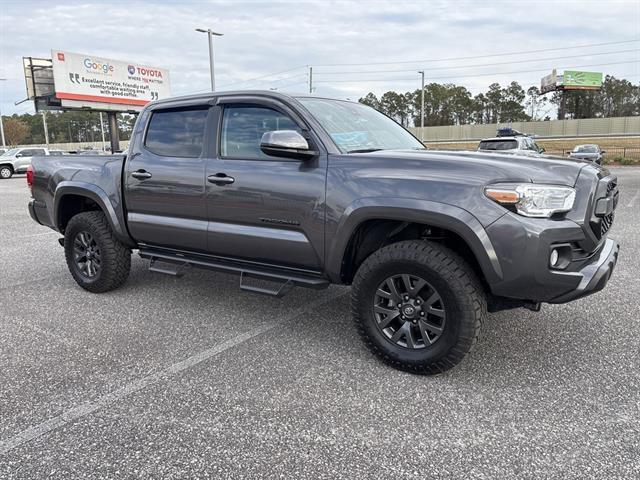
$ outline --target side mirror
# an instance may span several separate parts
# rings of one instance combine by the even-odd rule
[[[604,154],[607,152],[603,150],[602,151],[601,149],[600,154]]]
[[[264,133],[261,139],[260,147],[262,152],[268,155],[279,157],[290,158],[302,160],[308,159],[315,156],[319,153],[309,149],[309,145],[306,139],[298,132],[294,130],[277,130]]]
[[[21,153],[18,153],[14,156],[17,158],[18,158],[25,156]]]
[[[544,147],[540,147],[539,149],[539,153],[543,153],[547,151],[546,150]]]

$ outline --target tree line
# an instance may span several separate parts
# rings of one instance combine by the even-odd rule
[[[50,143],[88,143],[100,142],[102,137],[99,112],[71,111],[65,112],[46,112],[47,129]],[[2,117],[5,134],[6,144],[11,145],[36,144],[46,144],[42,114],[17,114]],[[136,116],[128,114],[118,114],[118,128],[121,140],[129,139]],[[107,118],[105,113],[103,118],[105,141],[109,142]]]
[[[425,85],[424,97],[425,107],[425,126],[458,125],[514,122],[519,121],[550,120],[550,113],[557,108],[559,119],[562,93],[558,91],[543,96],[537,86],[531,86],[525,91],[518,82],[513,81],[504,87],[497,83],[492,83],[486,91],[473,96],[466,87],[448,83],[444,84],[432,83]],[[625,79],[618,79],[612,76],[606,76],[601,89],[596,91],[572,90],[566,92],[565,118],[586,118],[627,116],[640,115],[640,88]],[[403,93],[388,91],[378,98],[375,94],[369,93],[358,101],[373,107],[393,118],[405,126],[420,126],[421,100],[421,90],[417,90]]]

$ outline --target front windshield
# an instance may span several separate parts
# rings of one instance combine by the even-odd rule
[[[370,107],[357,103],[344,101],[316,98],[302,97],[298,99],[302,104],[315,118],[330,136],[342,153],[353,153],[367,151],[398,149],[425,149],[424,145],[406,130],[391,119]]]
[[[18,148],[14,148],[9,150],[3,154],[2,155],[8,156],[12,156],[19,152],[20,149]]]
[[[596,153],[596,147],[593,145],[584,145],[580,146],[576,146],[574,149],[574,152],[587,153]]]

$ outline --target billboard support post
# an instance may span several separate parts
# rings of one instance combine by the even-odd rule
[[[102,112],[99,112],[100,126],[101,132],[102,146],[102,150],[104,153],[105,149],[105,139],[104,128],[103,117]]]
[[[4,128],[2,121],[2,115],[0,111],[0,131],[2,139],[2,147],[6,147],[6,143],[5,139]]]
[[[6,147],[6,143],[5,138],[4,128],[2,120],[2,115],[0,110],[0,131],[2,143],[2,147]],[[4,78],[0,78],[0,81],[5,81],[6,79]]]
[[[46,147],[49,148],[49,140],[47,123],[46,118],[46,112],[44,111],[42,111],[42,115],[43,125],[44,135],[45,139]]]
[[[111,154],[115,154],[116,152],[120,150],[119,143],[119,137],[117,121],[117,116],[116,112],[108,111],[107,116],[108,127],[110,139]]]

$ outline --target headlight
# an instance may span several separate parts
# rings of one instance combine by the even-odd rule
[[[573,206],[576,194],[575,189],[570,187],[551,185],[529,184],[500,184],[485,187],[485,195],[489,198],[507,207],[515,208],[516,212],[527,217],[549,217],[556,213],[566,212],[571,210]]]

